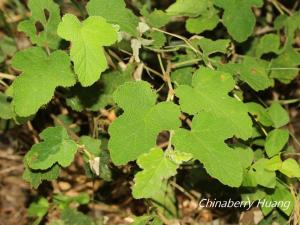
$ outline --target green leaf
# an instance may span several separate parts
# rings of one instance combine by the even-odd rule
[[[65,225],[95,225],[95,224],[91,218],[85,215],[81,212],[79,212],[75,210],[70,208],[66,208],[62,213],[61,215],[61,219],[63,220]]]
[[[178,218],[178,210],[177,205],[175,192],[173,187],[168,180],[164,180],[162,183],[161,188],[159,192],[157,192],[152,196],[151,201],[153,205],[159,213],[163,215],[167,218]],[[158,225],[153,222],[158,222],[160,221],[153,220],[152,225]],[[161,225],[161,223],[157,223],[160,225]]]
[[[212,30],[218,25],[219,21],[218,11],[212,7],[208,7],[210,8],[208,10],[203,12],[199,17],[193,18],[189,18],[186,22],[186,28],[188,32],[192,33],[199,34],[203,32],[208,30]]]
[[[73,160],[75,154],[77,150],[77,146],[75,142],[69,138],[67,131],[64,128],[60,126],[51,127],[44,130],[40,135],[40,136],[44,141],[34,145],[26,155],[25,160],[28,166],[32,169],[39,169],[43,170],[47,169],[51,167],[56,163],[57,163],[63,167],[69,166]]]
[[[285,215],[290,216],[293,211],[295,202],[294,203],[294,198],[289,189],[281,183],[277,182],[275,190],[271,193],[267,195],[264,199],[260,200],[262,203],[266,200],[265,205],[261,205],[262,212],[266,215],[270,213],[273,210],[274,206],[279,208]]]
[[[209,5],[211,5],[211,2],[206,0],[176,0],[176,2],[171,5],[166,11],[168,15],[173,16],[186,16],[195,17],[199,16],[202,12],[204,12]]]
[[[271,73],[270,75],[271,77],[276,79],[283,83],[287,84],[291,82],[298,74],[299,70],[298,66],[300,65],[300,53],[295,49],[291,47],[287,47],[284,52],[279,55],[278,57],[273,60],[272,61],[270,71],[271,69]]]
[[[235,41],[241,42],[246,41],[248,37],[252,34],[255,24],[256,20],[251,8],[253,6],[260,7],[264,4],[262,0],[214,0],[215,5],[224,9],[224,12],[222,20],[223,23],[226,27],[229,33]]]
[[[169,159],[175,163],[180,165],[181,164],[184,162],[186,162],[192,159],[193,157],[193,155],[189,153],[181,152],[175,150],[171,150],[167,149],[165,152],[165,156],[169,158]]]
[[[295,160],[291,158],[290,158],[284,161],[283,160],[282,167],[278,170],[282,173],[291,178],[297,177],[295,178],[300,178],[300,168],[299,163]]]
[[[223,136],[228,138],[234,135],[241,138],[246,139],[252,135],[252,123],[247,111],[248,111],[247,106],[241,102],[227,95],[234,87],[235,83],[230,74],[202,67],[194,73],[192,84],[192,87],[185,85],[180,85],[175,91],[176,96],[179,97],[179,100],[182,111],[194,115],[203,111],[208,112],[220,118],[222,118],[223,122],[222,128]]]
[[[152,27],[160,28],[164,26],[169,23],[171,18],[167,15],[164,11],[155,9],[153,12],[149,13],[146,8],[145,6],[141,11],[141,13],[145,19],[146,23]]]
[[[289,116],[287,112],[278,102],[274,102],[268,109],[268,113],[271,118],[272,122],[273,120],[273,125],[275,128],[279,128],[289,123]]]
[[[92,16],[99,16],[103,17],[110,23],[119,25],[122,31],[124,31],[134,36],[138,35],[137,34],[137,29],[139,20],[137,16],[135,16],[131,10],[127,9],[124,0],[90,0],[88,4],[87,5],[87,10],[89,15]]]
[[[226,53],[228,46],[229,48],[230,41],[225,39],[219,39],[215,41],[210,39],[204,38],[200,38],[202,39],[194,39],[193,38],[192,43],[198,45],[206,56],[208,56],[215,53]]]
[[[182,67],[172,71],[171,74],[171,81],[175,83],[177,86],[182,85],[191,85],[192,83],[192,75],[194,71],[195,70],[191,67]]]
[[[48,200],[46,198],[42,197],[36,202],[31,203],[28,209],[28,216],[31,217],[43,217],[47,214],[49,206]]]
[[[265,165],[265,169],[269,171],[276,171],[280,169],[282,165],[282,161],[280,157],[280,155],[277,155],[273,157],[267,161]]]
[[[99,156],[101,151],[100,148],[101,143],[99,139],[95,139],[89,136],[86,136],[84,135],[80,137],[79,144],[84,145],[87,151],[88,151],[95,156]]]
[[[28,6],[31,12],[31,16],[30,19],[24,21],[19,24],[18,29],[19,31],[24,32],[30,37],[32,43],[37,45],[41,47],[48,47],[52,49],[55,49],[59,47],[59,43],[61,39],[56,35],[57,27],[60,21],[60,13],[59,6],[52,1],[54,0],[30,0]],[[42,27],[36,27],[38,23]],[[41,32],[38,28],[43,30]]]
[[[279,53],[280,43],[280,39],[278,35],[274,34],[270,33],[272,34],[267,34],[260,38],[257,45],[254,50],[257,57],[261,57],[263,54],[272,52],[275,53]]]
[[[245,82],[252,88],[256,91],[258,91],[263,90],[270,87],[274,85],[274,83],[273,79],[269,77],[269,62],[256,58],[249,56],[244,56],[242,62],[236,63],[230,63],[223,65],[220,66],[221,70],[228,72],[231,72],[235,74],[238,74],[240,79]]]
[[[0,62],[3,62],[6,58],[7,56],[11,56],[17,51],[16,42],[11,38],[7,36],[3,36],[0,40]]]
[[[111,181],[112,179],[112,172],[110,168],[110,163],[111,159],[109,153],[110,152],[106,150],[102,150],[100,154],[100,166],[99,170],[100,176],[103,180],[107,181]]]
[[[163,47],[165,44],[167,40],[164,34],[160,32],[154,31],[152,32],[148,35],[151,39],[153,42],[151,44],[154,48],[158,48],[158,49]]]
[[[269,157],[271,157],[279,153],[283,148],[286,144],[289,138],[289,131],[287,130],[275,129],[268,133],[267,139],[266,137],[265,149],[268,156]]]
[[[135,218],[133,223],[130,224],[132,225],[147,225],[149,221],[154,217],[150,215],[142,215],[144,216],[140,216]]]
[[[1,92],[0,93],[0,118],[5,119],[10,119],[14,117],[14,114],[11,103],[8,98],[10,98]]]
[[[294,41],[295,33],[300,27],[300,15],[299,10],[292,15],[291,16],[283,15],[277,16],[274,22],[274,26],[278,31],[282,28],[284,27],[285,28],[286,40],[286,45],[292,45],[293,41]]]
[[[57,176],[58,178],[60,172],[60,168],[58,164],[54,164],[52,167],[45,170],[35,170],[31,169],[27,166],[25,166],[25,169],[23,175],[23,179],[28,182],[30,183],[33,188],[38,188],[39,185],[45,180],[49,181],[57,179]]]
[[[234,187],[237,187],[241,185],[243,172],[238,154],[232,149],[225,144],[224,140],[228,138],[226,125],[223,118],[209,112],[202,112],[195,115],[193,119],[192,130],[190,131],[183,129],[179,129],[175,131],[175,135],[172,139],[176,150],[188,153],[190,153],[203,164],[208,174],[217,179],[224,184]]]
[[[67,103],[73,110],[78,111],[83,111],[84,109],[94,111],[98,111],[104,108],[108,105],[114,105],[113,94],[117,87],[125,82],[133,80],[133,76],[132,74],[134,70],[133,66],[129,66],[126,70],[122,71],[121,70],[113,71],[106,72],[101,75],[100,81],[89,87],[83,87],[79,85],[74,86],[71,90],[72,97],[67,99]]]
[[[180,126],[180,119],[179,121],[180,112],[179,107],[171,102],[163,102],[155,105],[156,99],[156,93],[151,88],[150,84],[143,81],[137,82],[128,82],[120,86],[114,93],[114,99],[118,106],[124,110],[124,113],[109,126],[109,133],[111,137],[109,143],[109,148],[113,162],[118,165],[125,164],[130,161],[137,159],[138,156],[149,151],[154,145],[155,147],[157,135],[164,130],[172,130]]]
[[[252,177],[253,175],[257,184],[268,188],[274,188],[276,184],[276,175],[274,171],[271,171],[267,170],[267,169],[269,165],[269,160],[264,158],[261,158],[252,166],[253,170],[249,170],[250,174],[252,173]]]
[[[70,68],[71,64],[68,55],[64,52],[59,50],[52,53],[48,56],[42,48],[38,47],[34,47],[16,53],[12,61],[12,66],[22,72],[13,83],[13,104],[16,114],[23,117],[29,116],[36,113],[40,107],[48,103],[51,99],[54,93],[56,87],[60,86],[67,87],[73,86],[76,82],[75,77]]]
[[[108,46],[113,44],[117,39],[117,33],[113,26],[107,23],[105,19],[101,17],[93,16],[89,17],[81,23],[76,16],[70,14],[66,14],[62,19],[62,21],[59,25],[57,32],[59,36],[69,41],[72,43],[70,53],[71,58],[74,63],[74,68],[75,72],[78,76],[80,82],[84,87],[89,86],[96,82],[100,78],[100,74],[107,68],[107,63],[104,52],[103,46]]]
[[[90,198],[88,194],[89,193],[80,193],[74,196],[70,196],[59,193],[53,196],[53,203],[57,204],[60,209],[65,209],[71,205],[71,203],[76,203],[80,205],[84,205],[89,203],[90,202]]]
[[[164,155],[164,153],[161,149],[155,148],[144,154],[138,157],[137,163],[139,167],[143,169],[142,171],[137,173],[134,180],[135,184],[132,188],[132,193],[134,198],[138,199],[143,198],[149,198],[153,197],[156,193],[161,191],[161,187],[163,183],[163,180],[167,179],[176,174],[176,171],[179,165],[174,162]]]
[[[253,102],[248,102],[250,103],[246,103],[246,104],[248,108],[249,113],[254,116],[256,121],[260,122],[262,125],[267,126],[272,126],[273,122],[272,122],[271,118],[267,112],[266,108],[265,108],[261,105],[257,103]]]
[[[254,159],[254,154],[252,149],[248,147],[248,148],[237,147],[234,151],[236,152],[239,159],[239,161],[243,168],[248,168],[252,163]]]
[[[144,216],[140,216],[135,218],[133,223],[130,224],[132,225],[163,225],[162,221],[159,218],[159,217],[151,215],[142,215]]]
[[[290,216],[293,211],[294,207],[294,197],[291,193],[289,189],[282,185],[277,185],[277,186],[273,195],[272,196],[273,201],[278,202],[282,202],[285,203],[278,206],[280,207],[278,207],[285,215]]]

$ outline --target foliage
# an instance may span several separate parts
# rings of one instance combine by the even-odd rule
[[[24,157],[25,170],[23,176],[35,189],[44,181],[59,179],[60,170],[70,166],[75,160],[75,155],[82,157],[87,175],[95,179],[114,180],[111,166],[116,170],[134,165],[132,196],[136,199],[146,199],[152,210],[146,215],[135,218],[134,224],[163,224],[160,218],[162,214],[168,218],[176,216],[175,193],[172,184],[177,185],[178,171],[187,172],[186,166],[197,166],[197,171],[225,188],[236,191],[241,199],[280,201],[291,201],[290,208],[277,207],[287,222],[292,215],[295,204],[294,196],[290,189],[300,178],[300,163],[292,157],[293,153],[288,151],[295,136],[288,126],[290,118],[283,99],[268,99],[267,94],[277,88],[292,83],[298,74],[300,65],[299,36],[300,12],[291,11],[277,1],[247,0],[178,0],[166,6],[155,9],[159,4],[152,1],[132,1],[129,7],[123,0],[90,0],[85,9],[82,4],[79,14],[66,10],[60,11],[60,5],[51,0],[29,0],[30,17],[19,23],[18,30],[26,34],[32,46],[18,51],[11,37],[0,38],[0,62],[12,57],[9,68],[3,75],[4,91],[0,93],[0,119],[20,124],[37,119],[42,111],[54,120],[54,126],[40,125],[39,143],[35,143]],[[37,217],[36,225],[44,218],[54,204],[61,210],[61,218],[50,224],[97,224],[91,218],[71,206],[72,202],[87,204],[89,200],[88,196],[72,197],[56,195],[50,203],[44,197],[29,207],[30,216]],[[94,123],[87,129],[82,127],[72,128],[70,122],[78,116]],[[266,221],[271,212],[277,212],[277,208],[261,206]],[[185,30],[179,33],[173,29],[173,24]],[[263,14],[273,9],[271,19]],[[16,77],[8,72],[21,73]]]

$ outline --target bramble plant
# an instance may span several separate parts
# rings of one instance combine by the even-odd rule
[[[123,0],[90,0],[85,7],[79,3],[75,4],[78,8],[71,10],[62,9],[63,1],[43,0],[29,0],[28,5],[32,16],[18,24],[18,31],[25,33],[32,45],[18,51],[10,37],[1,38],[1,60],[11,56],[10,70],[18,76],[1,72],[1,82],[5,87],[0,95],[0,119],[13,121],[17,125],[33,121],[42,110],[54,122],[43,127],[38,140],[24,156],[25,169],[23,177],[35,189],[44,182],[59,179],[60,172],[71,165],[79,155],[84,162],[87,177],[109,181],[114,179],[112,168],[119,170],[130,165],[133,178],[131,187],[133,199],[144,199],[149,209],[147,214],[136,218],[132,224],[171,224],[174,219],[180,220],[180,214],[176,206],[177,173],[183,173],[193,167],[194,173],[212,186],[234,190],[240,200],[263,201],[290,201],[289,207],[261,206],[262,217],[260,224],[299,222],[299,196],[295,187],[300,177],[300,166],[292,143],[299,143],[289,126],[290,118],[283,99],[260,99],[260,94],[291,83],[298,76],[300,63],[299,42],[300,14],[297,10],[298,4],[291,10],[278,1],[248,0],[177,0],[166,6],[150,1],[132,1],[129,8]],[[62,211],[61,218],[50,222],[56,224],[97,224],[91,218],[71,208],[71,203],[86,204],[90,201],[87,195],[76,198],[59,195],[49,200],[42,198],[30,206],[31,216],[38,217],[34,224],[39,224],[53,205]],[[89,128],[70,126],[78,114],[86,116],[92,122]],[[192,176],[181,177],[185,183],[197,183]],[[151,4],[162,7],[154,10]]]

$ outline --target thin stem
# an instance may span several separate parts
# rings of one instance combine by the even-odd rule
[[[0,79],[1,79],[15,80],[16,78],[16,76],[14,75],[4,73],[0,72]]]
[[[173,69],[184,66],[192,64],[197,64],[198,62],[204,60],[201,58],[197,59],[193,59],[177,63],[172,64],[172,69]]]
[[[164,78],[163,74],[162,74],[155,70],[151,68],[144,64],[144,68],[154,74],[162,78],[163,80]]]
[[[170,184],[181,192],[185,195],[191,200],[197,202],[197,201],[194,196],[193,196],[187,191],[182,187],[175,182],[174,181],[170,181]]]
[[[279,12],[281,15],[284,15],[284,13],[280,6],[281,5],[279,5],[277,0],[270,0],[270,1],[275,7]]]
[[[50,115],[53,120],[58,124],[62,126],[66,129],[68,133],[74,141],[78,142],[80,139],[80,137],[67,126],[57,117],[53,114]]]
[[[160,66],[163,73],[163,77],[165,82],[166,80],[169,89],[167,99],[167,101],[171,101],[175,98],[174,97],[175,92],[173,88],[170,76],[171,69],[171,65],[170,61],[168,61],[167,68],[167,70],[164,69],[166,68],[164,68],[160,54],[157,54]]]
[[[199,50],[198,50],[195,48],[194,47],[185,37],[175,34],[169,32],[156,28],[152,28],[152,29],[165,34],[175,37],[183,41],[197,54],[203,55],[202,54]]]

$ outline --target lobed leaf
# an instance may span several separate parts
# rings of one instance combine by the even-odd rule
[[[12,60],[12,66],[22,72],[12,84],[13,90],[13,103],[14,109],[17,115],[25,117],[35,114],[39,108],[49,102],[54,94],[55,89],[59,86],[66,87],[72,86],[76,83],[75,77],[70,68],[71,64],[68,55],[64,52],[59,50],[55,51],[49,55],[40,47],[35,47],[26,49],[17,53]]]
[[[222,132],[224,132],[224,137],[230,138],[234,135],[241,138],[246,139],[252,135],[252,123],[247,111],[247,106],[241,102],[227,95],[234,87],[235,83],[230,74],[205,68],[201,68],[194,73],[192,84],[192,87],[185,85],[180,85],[175,91],[176,96],[179,97],[179,101],[182,111],[194,115],[203,111],[208,112],[217,117],[223,120]]]
[[[78,76],[79,82],[85,87],[89,86],[96,82],[100,77],[101,73],[107,68],[107,63],[104,52],[103,46],[108,46],[113,44],[117,39],[117,33],[113,26],[107,23],[105,19],[101,17],[93,16],[89,17],[81,23],[76,16],[71,14],[67,14],[62,18],[62,22],[59,24],[57,32],[59,36],[71,42],[72,43],[70,53],[71,59],[74,63],[74,68],[75,72]]]
[[[18,24],[18,30],[26,33],[30,38],[32,43],[37,45],[41,47],[48,47],[52,49],[56,49],[59,47],[59,43],[61,39],[57,36],[56,30],[58,25],[60,21],[60,13],[59,6],[52,0],[29,0],[28,6],[31,12],[31,16],[29,19],[22,22]]]
[[[135,175],[134,184],[132,191],[133,196],[137,199],[142,198],[150,198],[154,196],[158,192],[160,192],[163,184],[163,180],[167,179],[172,176],[176,174],[179,164],[174,163],[172,160],[165,156],[164,152],[161,149],[155,148],[144,154],[138,157],[137,163],[143,170]]]
[[[114,99],[118,106],[124,110],[124,113],[110,125],[109,130],[110,137],[109,144],[109,148],[112,160],[115,164],[120,165],[136,159],[142,154],[148,152],[150,148],[155,147],[157,135],[164,130],[173,130],[180,126],[180,119],[179,121],[180,112],[178,106],[170,102],[164,102],[156,104],[156,94],[148,83],[143,81],[139,81],[137,82],[128,82],[120,86],[114,93]]]
[[[138,35],[137,34],[137,30],[139,19],[135,16],[131,10],[127,9],[124,0],[90,0],[87,5],[87,10],[89,15],[92,16],[100,16],[104,18],[110,23],[119,25],[122,31],[124,31],[134,36]]]
[[[75,154],[77,150],[77,146],[75,142],[69,138],[67,131],[61,126],[57,126],[55,127],[51,127],[44,130],[40,135],[40,136],[44,141],[34,145],[26,155],[25,160],[26,164],[32,169],[37,170],[45,170],[51,167],[55,164],[58,163],[60,166],[65,167],[69,166],[73,160]]]

